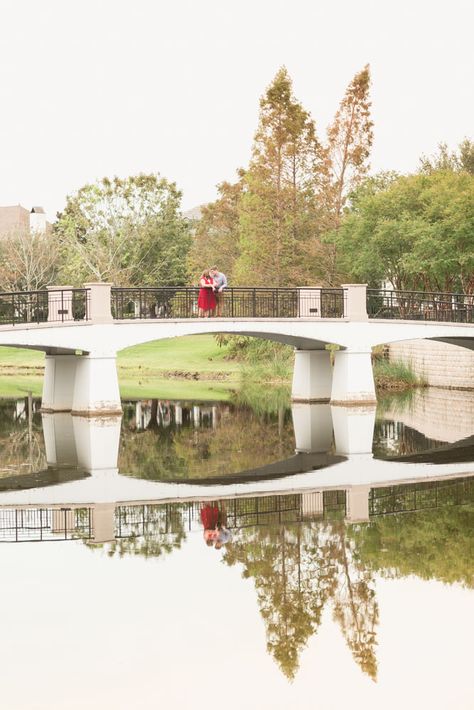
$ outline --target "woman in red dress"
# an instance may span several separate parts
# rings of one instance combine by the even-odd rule
[[[209,317],[216,307],[216,300],[214,290],[214,281],[210,274],[209,270],[205,270],[202,274],[199,283],[200,289],[198,299],[198,317]]]

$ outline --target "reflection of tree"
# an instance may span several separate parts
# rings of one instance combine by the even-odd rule
[[[169,554],[176,549],[180,549],[182,543],[185,539],[185,535],[183,531],[182,533],[170,533],[166,534],[160,533],[156,535],[148,534],[144,536],[132,535],[126,538],[117,539],[113,542],[108,544],[107,549],[107,554],[111,557],[115,556],[122,557],[129,555],[133,556],[138,555],[147,558],[158,557]]]
[[[33,410],[31,433],[29,430],[27,412],[27,398],[25,404],[25,411],[19,416],[17,412],[17,400],[6,400],[0,403],[0,444],[2,452],[2,458],[0,476],[22,473],[30,473],[39,471],[46,468],[46,460],[40,415]],[[39,407],[39,400],[34,400],[34,408]]]
[[[337,567],[337,576],[338,582],[334,594],[334,617],[340,625],[341,630],[354,658],[363,671],[369,675],[372,679],[376,679],[377,665],[375,649],[376,643],[376,628],[378,621],[378,604],[375,597],[374,581],[372,573],[361,564],[353,541],[346,536],[344,523],[335,529],[333,538],[336,544],[332,547]]]
[[[129,505],[119,506],[116,510],[116,518],[115,523],[117,539],[107,545],[107,554],[111,557],[115,556],[138,555],[147,558],[164,556],[180,548],[186,538],[185,527],[185,517],[188,511],[188,506],[177,504],[167,505],[143,505],[139,506]]]
[[[354,544],[357,548],[360,559],[366,568],[375,571],[388,578],[396,578],[402,576],[415,575],[423,579],[435,579],[449,584],[458,583],[470,588],[474,588],[474,575],[472,563],[474,556],[474,505],[458,505],[449,504],[437,509],[403,514],[383,516],[372,520],[370,524],[362,526],[353,526],[350,531]],[[474,479],[463,484],[466,489],[465,503],[469,497],[472,502],[474,495]]]
[[[125,420],[122,430],[119,460],[119,467],[129,475],[152,479],[196,477],[202,478],[233,473],[261,466],[281,458],[286,458],[294,453],[294,436],[289,412],[258,414],[247,408],[232,408],[227,404],[216,408],[217,414],[214,428],[207,426],[194,427],[191,420],[179,427],[173,420],[166,427],[158,423],[156,417],[158,401],[153,399],[151,406],[151,419],[145,430],[137,431],[132,420]]]
[[[287,677],[293,678],[298,668],[299,654],[321,623],[322,610],[328,601],[333,600],[334,615],[355,658],[361,669],[376,679],[375,630],[378,619],[378,606],[376,602],[372,575],[360,564],[353,541],[346,536],[343,524],[306,523],[269,529],[243,529],[225,553],[224,560],[230,565],[241,563],[244,567],[243,576],[254,579],[260,610],[265,623],[267,635],[267,647]]]

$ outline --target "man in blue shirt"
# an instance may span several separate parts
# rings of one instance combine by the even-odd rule
[[[216,316],[221,318],[223,309],[224,301],[224,289],[228,287],[227,279],[225,275],[219,271],[217,266],[213,266],[210,273],[214,281],[215,286],[216,308]]]

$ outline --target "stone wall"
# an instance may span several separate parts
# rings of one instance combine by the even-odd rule
[[[409,405],[401,410],[394,401],[393,407],[383,412],[381,419],[399,421],[407,426],[418,431],[429,439],[450,443],[472,436],[474,431],[474,392],[460,391],[449,391],[445,389],[425,388],[413,392]]]
[[[429,340],[412,340],[389,344],[389,357],[391,361],[401,361],[410,366],[416,374],[423,377],[430,386],[447,388],[474,389],[474,351],[461,347]]]

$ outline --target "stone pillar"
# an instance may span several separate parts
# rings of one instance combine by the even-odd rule
[[[357,486],[354,486],[346,490],[346,522],[354,523],[361,522],[369,522],[369,500],[370,486],[364,485]]]
[[[372,447],[376,408],[376,406],[356,407],[331,406],[332,418],[334,430],[335,453],[343,455],[358,454],[372,454]]]
[[[94,506],[92,512],[93,542],[98,544],[107,542],[111,542],[115,540],[115,503],[100,503],[95,505]]]
[[[98,283],[93,282],[83,284],[84,288],[89,289],[89,304],[88,308],[89,320],[93,323],[112,323],[113,321],[111,310],[111,283]]]
[[[48,412],[70,412],[73,407],[73,396],[77,363],[80,358],[73,354],[69,355],[46,355],[42,399],[42,410]]]
[[[321,318],[321,288],[313,288],[309,289],[301,288],[298,291],[298,313],[299,317],[304,317]]]
[[[90,473],[116,472],[117,470],[121,423],[121,416],[95,417],[72,417],[75,443],[78,456],[78,465],[86,471]]]
[[[60,322],[73,321],[74,318],[72,310],[73,302],[73,295],[72,286],[47,286],[48,296],[48,322]]]
[[[335,352],[335,356],[331,396],[331,404],[348,405],[376,404],[375,386],[372,369],[371,350],[362,351],[340,350]]]
[[[345,291],[346,302],[345,307],[345,316],[351,321],[368,321],[367,306],[367,284],[343,284],[342,287]]]
[[[303,493],[301,497],[302,518],[322,517],[324,513],[324,500],[322,491],[314,491],[316,492]]]
[[[51,528],[53,533],[58,535],[65,536],[69,533],[73,533],[75,529],[75,520],[74,509],[55,508],[52,512]]]
[[[295,356],[292,389],[292,398],[294,401],[311,402],[329,402],[331,395],[332,373],[332,368],[330,358],[330,352],[327,350],[295,350]]]
[[[70,413],[44,413],[42,416],[42,424],[47,464],[54,467],[65,466],[75,467],[78,463],[73,425],[73,419]]]
[[[331,448],[333,439],[333,431],[331,413],[331,408],[329,404],[320,403],[314,404],[295,402],[292,405],[292,414],[295,437],[296,453],[314,453],[321,452],[325,453]]]
[[[88,355],[77,357],[77,363],[72,408],[73,413],[89,416],[106,415],[112,414],[114,415],[121,414],[122,410],[118,382],[115,356],[105,355]]]

